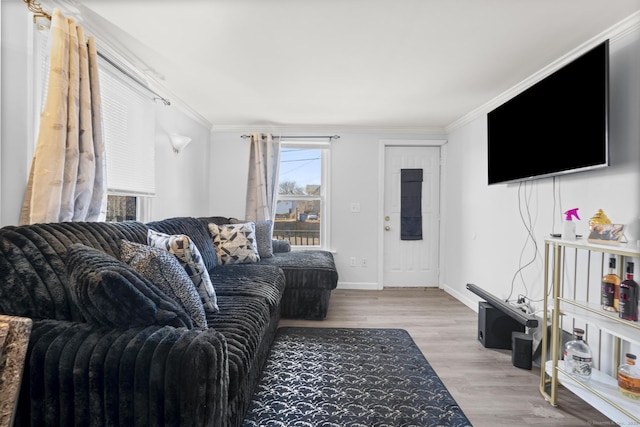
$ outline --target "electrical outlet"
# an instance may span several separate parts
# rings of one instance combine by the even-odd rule
[[[362,267],[367,267],[368,263],[368,262],[367,258],[362,258]]]
[[[356,257],[351,257],[350,260],[350,265],[351,267],[355,267],[356,265]]]

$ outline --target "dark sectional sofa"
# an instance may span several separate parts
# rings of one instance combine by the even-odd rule
[[[0,314],[32,318],[33,322],[15,420],[15,426],[100,426],[240,426],[274,339],[280,316],[319,319],[325,316],[331,290],[336,287],[338,278],[331,253],[323,251],[277,253],[282,242],[274,242],[275,254],[252,264],[219,265],[206,224],[210,222],[227,223],[230,219],[221,217],[199,218],[182,217],[147,223],[55,223],[0,228]],[[186,234],[198,249],[214,288],[218,311],[204,311],[206,326],[193,326],[197,323],[190,310],[119,260],[123,241],[146,245],[148,229],[172,235]]]

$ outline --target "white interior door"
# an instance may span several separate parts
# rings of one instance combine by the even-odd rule
[[[438,287],[439,214],[440,160],[440,148],[423,146],[386,146],[384,154],[384,211],[381,223],[384,228],[383,237],[383,287]],[[421,203],[422,221],[422,240],[401,240],[400,232],[401,196],[401,169],[423,169],[423,177]]]

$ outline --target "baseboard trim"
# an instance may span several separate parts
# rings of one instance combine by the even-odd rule
[[[337,289],[361,290],[382,290],[378,287],[378,283],[374,282],[338,282]]]
[[[449,294],[476,312],[478,312],[478,298],[474,299],[472,294],[469,292],[463,294],[454,289],[446,285],[442,285],[442,289]]]

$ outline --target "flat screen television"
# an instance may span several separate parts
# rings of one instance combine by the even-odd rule
[[[608,40],[585,53],[488,113],[488,184],[510,183],[605,167],[609,165],[608,117],[609,111],[609,44]]]

